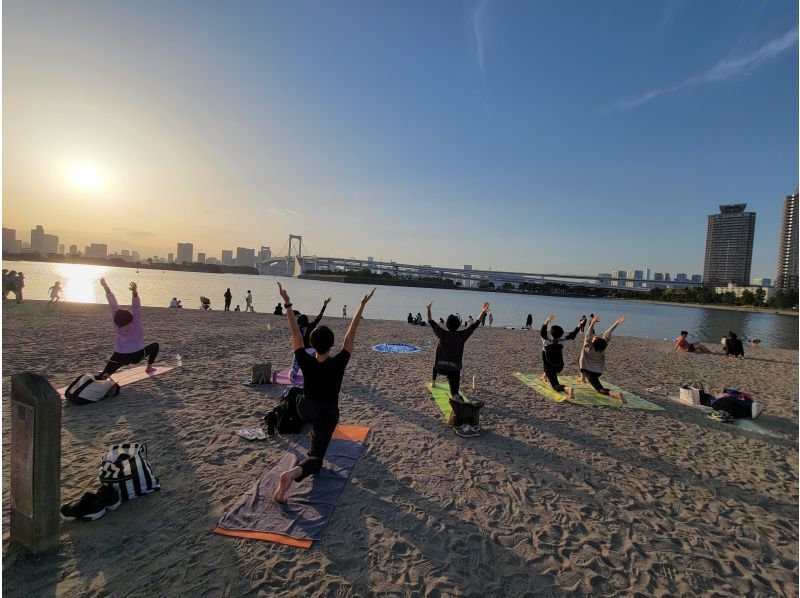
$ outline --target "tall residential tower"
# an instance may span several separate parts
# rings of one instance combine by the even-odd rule
[[[746,204],[732,204],[730,205],[719,205],[720,213],[709,215],[703,279],[704,284],[709,287],[723,286],[732,283],[737,286],[749,286],[756,214],[752,212],[745,212]]]
[[[797,212],[798,188],[794,194],[785,196],[780,235],[777,268],[775,282],[776,290],[798,290],[798,216]]]

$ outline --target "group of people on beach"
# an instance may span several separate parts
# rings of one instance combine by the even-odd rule
[[[17,304],[23,302],[23,290],[25,286],[25,278],[23,272],[19,272],[12,270],[2,269],[2,296],[3,300],[8,298],[9,293],[13,293]]]

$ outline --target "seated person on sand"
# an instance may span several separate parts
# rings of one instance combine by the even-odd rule
[[[553,389],[558,392],[562,392],[566,390],[565,386],[561,385],[558,379],[558,374],[564,369],[563,354],[563,346],[561,342],[574,339],[579,332],[579,326],[565,336],[563,328],[557,325],[552,326],[548,335],[548,324],[556,318],[552,315],[548,315],[541,328],[540,333],[542,338],[543,348],[542,355],[544,372],[540,378],[543,382],[548,381]]]
[[[283,315],[282,307],[281,303],[278,303],[275,308],[273,314],[276,315]]]
[[[236,312],[240,312],[241,310],[240,306],[241,305],[237,304],[234,309],[233,311]]]
[[[407,318],[407,323],[410,324],[415,324],[415,321],[413,316],[411,312],[409,312]]]
[[[182,308],[181,302],[175,297],[173,297],[170,303],[169,308],[175,309],[179,309]]]
[[[114,351],[103,371],[98,374],[98,379],[107,379],[122,366],[139,363],[146,355],[148,359],[146,372],[150,373],[156,370],[153,366],[159,351],[159,343],[151,343],[145,347],[144,338],[144,332],[141,309],[141,303],[138,293],[136,283],[131,282],[129,287],[132,293],[132,307],[131,311],[119,308],[117,300],[105,280],[101,278],[100,283],[104,290],[112,312],[112,319],[115,331]]]
[[[616,327],[625,321],[624,316],[619,318],[600,336],[594,334],[595,324],[600,321],[599,315],[594,315],[586,331],[583,345],[579,359],[579,367],[580,373],[577,380],[582,383],[588,382],[598,393],[619,399],[622,403],[626,403],[624,396],[618,391],[610,391],[601,384],[600,379],[605,367],[605,352],[612,334]],[[565,387],[569,398],[574,398],[574,389],[570,387]],[[585,326],[585,317],[582,318]]]
[[[761,342],[762,342],[761,339],[753,339],[749,342],[751,342],[751,348],[758,348]]]
[[[435,361],[432,372],[432,383],[435,384],[437,375],[441,374],[447,377],[452,399],[457,402],[464,402],[459,394],[460,380],[460,375],[462,367],[464,346],[466,342],[479,326],[479,321],[474,322],[464,330],[459,330],[460,322],[457,315],[451,314],[446,318],[446,330],[439,326],[433,319],[431,313],[432,301],[426,305],[428,322],[438,340],[435,356]],[[481,316],[489,310],[489,303],[484,303],[481,312]]]
[[[729,332],[728,336],[724,338],[723,349],[726,355],[736,357],[744,358],[743,343],[734,332]]]
[[[675,339],[674,351],[687,352],[710,353],[710,352],[705,346],[700,343],[689,343],[687,339],[688,333],[687,331],[682,331],[679,337]]]
[[[303,421],[312,425],[310,447],[305,458],[289,470],[280,474],[278,486],[273,496],[274,500],[280,503],[286,502],[286,494],[292,484],[320,471],[324,457],[339,419],[338,399],[344,374],[352,352],[357,329],[365,306],[374,294],[375,288],[362,299],[359,308],[353,318],[344,340],[343,349],[333,356],[330,352],[334,343],[334,334],[327,326],[320,326],[311,333],[310,342],[315,351],[313,356],[306,352],[303,336],[296,320],[289,295],[278,281],[278,285],[286,311],[292,338],[292,346],[296,359],[303,371],[304,377],[304,393],[297,403],[298,414]]]

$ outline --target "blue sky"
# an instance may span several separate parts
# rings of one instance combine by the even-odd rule
[[[796,3],[743,1],[475,2],[26,2],[4,2],[4,225],[26,229],[41,223],[68,242],[108,241],[111,247],[164,254],[182,240],[211,255],[237,245],[282,247],[290,232],[303,235],[309,250],[318,254],[394,259],[398,261],[545,272],[595,272],[648,267],[671,272],[702,272],[707,217],[721,203],[744,203],[758,213],[752,275],[774,275],[782,201],[798,180],[798,60]],[[77,161],[93,166],[104,182],[98,189],[75,188],[60,173]],[[111,204],[115,217],[98,230],[95,215]]]

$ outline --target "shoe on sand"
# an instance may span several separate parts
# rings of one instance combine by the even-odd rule
[[[239,436],[248,440],[263,440],[267,438],[262,428],[257,427],[255,428],[244,428],[237,431],[237,433]]]
[[[473,437],[478,436],[481,434],[475,431],[471,425],[465,424],[465,425],[454,427],[453,429],[456,434],[462,437]]]
[[[83,519],[88,521],[92,521],[104,516],[107,512],[102,500],[95,493],[87,492],[78,501],[63,505],[60,510],[62,515],[66,518],[75,519]]]
[[[101,486],[95,494],[105,507],[108,510],[116,510],[122,503],[122,495],[114,485],[110,484],[102,484]]]
[[[756,419],[763,411],[764,410],[763,406],[759,403],[755,401],[754,400],[751,406],[751,417],[752,419]]]

